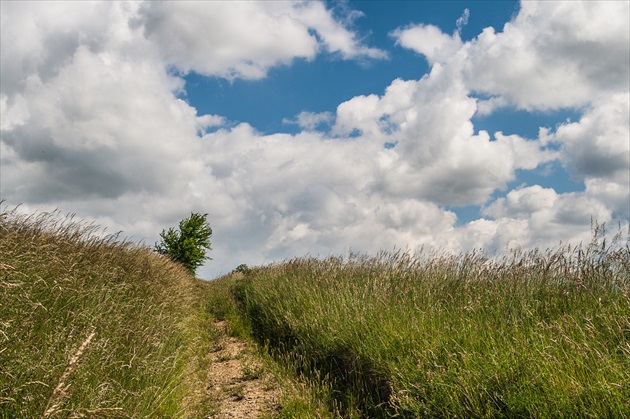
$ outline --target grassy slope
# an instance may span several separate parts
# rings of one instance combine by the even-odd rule
[[[351,260],[303,258],[226,277],[209,284],[193,280],[185,270],[145,248],[95,236],[96,229],[58,220],[58,216],[23,217],[9,211],[0,213],[0,418],[27,417],[198,417],[213,409],[205,391],[204,355],[213,347],[214,333],[208,313],[231,321],[233,335],[255,336],[277,363],[266,362],[283,387],[278,416],[287,418],[370,417],[562,417],[630,417],[630,262],[628,244],[596,243],[585,248],[518,254],[497,264],[473,254],[453,258],[430,257],[420,261],[401,254]]]
[[[335,257],[324,260],[305,258],[253,270],[246,278],[230,279],[232,292],[255,336],[281,363],[322,388],[328,389],[329,403],[348,417],[541,417],[597,417],[630,418],[630,263],[628,242],[610,246],[596,240],[589,246],[542,252],[518,253],[496,264],[472,253],[458,257],[429,257],[422,261],[400,254],[344,261]]]
[[[277,410],[264,417],[268,417],[292,419],[331,419],[339,416],[338,410],[331,406],[330,387],[323,386],[318,382],[307,377],[297,378],[292,369],[283,363],[274,358],[262,347],[259,352],[260,358],[264,366],[265,374],[270,374],[275,385],[278,405],[276,406]],[[252,326],[247,316],[240,312],[236,301],[233,297],[232,291],[235,283],[244,279],[243,273],[234,273],[207,283],[207,303],[208,309],[217,320],[228,320],[230,334],[249,341],[255,346],[256,342],[252,335]]]
[[[180,267],[144,248],[96,236],[96,229],[68,221],[59,222],[58,214],[24,217],[12,211],[0,212],[0,418],[26,417],[195,417],[205,401],[197,388],[197,379],[201,377],[202,355],[209,345],[209,334],[203,333],[207,320],[203,297],[208,291]]]

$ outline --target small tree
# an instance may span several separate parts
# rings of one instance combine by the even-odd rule
[[[251,273],[251,269],[249,268],[247,264],[241,264],[235,268],[232,272],[233,273],[241,273],[245,275],[247,275]]]
[[[212,259],[206,255],[206,250],[211,250],[210,238],[212,234],[212,230],[206,220],[208,214],[191,213],[190,217],[183,219],[179,224],[179,231],[171,227],[167,230],[163,230],[160,234],[161,242],[155,244],[155,249],[158,253],[169,256],[173,260],[182,264],[194,275],[198,267],[204,264],[204,260]]]

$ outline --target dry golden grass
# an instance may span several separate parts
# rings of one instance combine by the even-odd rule
[[[195,397],[195,386],[199,384],[203,356],[210,345],[210,337],[203,332],[208,316],[199,283],[185,269],[144,247],[120,240],[115,236],[104,236],[98,228],[55,213],[26,216],[15,210],[0,210],[0,418],[61,417],[196,417],[204,400]]]

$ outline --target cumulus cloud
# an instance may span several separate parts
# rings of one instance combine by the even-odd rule
[[[628,4],[608,2],[602,7],[593,3],[524,2],[518,15],[498,33],[492,28],[486,28],[476,39],[462,44],[457,33],[447,35],[434,26],[421,24],[398,29],[392,33],[399,45],[425,55],[432,66],[431,73],[405,90],[419,96],[411,100],[397,136],[403,159],[391,158],[389,185],[398,183],[397,192],[414,190],[425,199],[446,204],[486,203],[492,193],[514,179],[514,169],[532,170],[543,163],[559,159],[576,179],[585,182],[585,192],[557,195],[554,190],[537,187],[510,192],[487,207],[484,214],[495,219],[478,220],[461,227],[458,242],[470,246],[493,247],[510,242],[518,242],[529,246],[555,239],[572,240],[588,236],[591,217],[601,222],[628,219],[630,158],[628,94],[629,68],[628,12]],[[554,129],[542,128],[538,139],[528,139],[496,132],[492,141],[484,131],[474,134],[470,120],[473,115],[489,115],[497,108],[506,106],[534,110],[574,107],[585,111],[579,121],[562,124]],[[548,206],[534,208],[526,196],[535,196],[537,200],[553,197]],[[416,144],[404,135],[407,130],[421,140]],[[447,84],[439,84],[440,74],[446,74]],[[483,93],[486,99],[473,99],[477,93]],[[422,103],[431,103],[431,109],[423,108]]]
[[[26,210],[60,208],[151,244],[161,229],[175,224],[191,211],[209,212],[214,234],[213,262],[201,275],[209,276],[230,270],[240,263],[256,264],[306,253],[328,255],[350,250],[372,252],[382,248],[432,246],[456,251],[479,247],[499,249],[506,245],[553,245],[559,240],[588,240],[591,216],[600,222],[627,221],[629,214],[628,4],[621,2],[598,3],[524,2],[518,15],[499,32],[489,28],[467,43],[424,22],[392,31],[398,45],[426,55],[432,71],[418,80],[393,80],[381,94],[361,95],[339,104],[335,112],[300,111],[291,122],[303,130],[297,134],[260,134],[248,123],[233,124],[220,115],[203,115],[183,100],[183,73],[190,71],[217,77],[259,79],[272,67],[326,53],[345,59],[384,58],[385,52],[367,46],[321,2],[130,2],[64,3],[2,2],[2,81],[0,91],[1,195]],[[488,114],[501,105],[541,111],[570,105],[581,112],[580,120],[541,130],[539,138],[527,138],[508,132],[478,131],[472,121],[475,115]],[[562,193],[533,184],[507,190],[519,170],[530,171],[557,159],[585,186],[582,192]],[[452,206],[481,204],[483,218],[458,226]],[[465,25],[466,12],[457,25]]]
[[[382,50],[362,45],[355,33],[349,31],[342,25],[334,19],[329,10],[327,11],[323,2],[298,2],[296,17],[299,21],[316,31],[325,49],[330,52],[339,54],[345,59],[360,57],[379,59],[387,58],[388,54]],[[350,10],[346,10],[347,18],[343,20],[351,22],[361,16],[357,12]]]
[[[626,93],[618,93],[611,96],[601,103],[595,103],[592,108],[586,111],[578,122],[562,124],[549,140],[561,143],[563,147],[563,158],[575,176],[579,178],[603,178],[625,182],[630,171],[630,128],[629,124],[630,106],[630,96]]]
[[[395,80],[381,97],[374,95],[357,97],[339,105],[333,131],[339,135],[348,135],[356,130],[360,132],[362,141],[381,145],[387,142],[397,145],[393,148],[382,152],[377,164],[380,173],[374,182],[374,188],[390,196],[423,199],[445,205],[463,205],[484,203],[496,189],[502,188],[515,177],[515,169],[535,169],[538,165],[556,158],[556,152],[545,148],[538,142],[525,139],[515,135],[507,136],[500,132],[495,134],[493,140],[486,131],[475,133],[471,120],[476,110],[476,101],[469,96],[462,81],[447,68],[437,65],[430,74],[418,81]]]
[[[220,115],[197,115],[196,110],[177,97],[184,87],[182,79],[168,72],[170,66],[179,64],[181,71],[194,70],[212,74],[249,77],[248,69],[239,70],[241,64],[265,70],[270,66],[301,56],[312,58],[320,49],[320,41],[309,32],[314,28],[322,32],[330,51],[342,51],[345,57],[379,54],[360,45],[353,34],[334,21],[322,3],[245,3],[241,4],[182,2],[176,4],[148,3],[16,3],[3,4],[2,25],[2,77],[1,105],[4,155],[8,156],[3,172],[4,179],[13,179],[27,161],[32,168],[23,180],[33,177],[33,181],[16,184],[3,182],[3,193],[21,201],[71,200],[88,197],[117,198],[127,193],[166,193],[177,189],[186,190],[189,180],[199,174],[197,134],[226,123]],[[216,45],[228,58],[221,60],[210,53]],[[182,56],[171,56],[178,51]]]
[[[60,68],[64,67],[74,54],[77,47],[82,44],[87,48],[94,51],[104,48],[108,40],[121,40],[125,35],[120,33],[121,26],[112,25],[123,12],[120,7],[112,7],[105,3],[86,3],[33,1],[28,3],[20,2],[3,2],[1,19],[2,31],[1,45],[2,49],[2,92],[9,97],[23,90],[26,76],[36,74],[44,82],[56,75]]]
[[[627,64],[630,60],[628,22],[630,7],[629,2],[585,2],[573,3],[544,2],[522,2],[518,17],[505,25],[501,33],[497,33],[491,28],[485,29],[468,47],[466,52],[469,58],[464,65],[464,73],[471,88],[488,94],[501,96],[518,107],[530,110],[537,109],[541,110],[586,105],[594,99],[605,98],[613,92],[629,90],[629,69]]]
[[[460,68],[467,85],[471,90],[502,98],[508,103],[527,110],[542,110],[585,105],[596,99],[602,99],[617,91],[628,91],[629,87],[630,36],[628,31],[630,8],[629,2],[563,2],[528,1],[522,2],[518,15],[499,32],[489,26],[473,40],[462,45],[457,32],[451,36],[443,33],[437,27],[429,25],[417,25],[393,31],[398,44],[425,55],[431,63],[449,64]]]
[[[283,119],[283,124],[293,124],[297,125],[301,128],[310,131],[316,130],[317,128],[330,126],[334,119],[334,115],[330,112],[322,112],[318,113],[305,111],[303,111],[298,114],[294,120],[287,119]]]
[[[557,194],[553,189],[545,188],[536,185],[510,191],[505,198],[500,198],[484,209],[483,213],[497,219],[499,224],[525,224],[522,234],[514,240],[521,246],[526,247],[534,245],[553,246],[560,240],[567,242],[589,242],[591,223],[595,220],[600,223],[608,223],[612,218],[610,209],[600,201],[582,193],[573,193]]]
[[[552,134],[544,129],[541,133],[542,140],[560,145],[560,158],[574,178],[584,182],[587,195],[603,202],[620,218],[630,219],[630,96],[626,93],[612,94],[606,101],[593,103],[584,113],[579,121],[562,124]]]
[[[436,26],[428,24],[420,24],[396,29],[390,34],[396,39],[396,43],[403,47],[411,49],[425,56],[430,63],[443,62],[450,57],[461,48],[462,44],[461,40],[457,32],[452,36],[445,34]]]
[[[289,63],[296,58],[311,60],[322,50],[339,54],[346,59],[359,57],[378,58],[387,57],[384,51],[362,45],[354,34],[333,18],[322,2],[211,2],[179,1],[175,2],[143,2],[134,24],[143,26],[146,36],[159,46],[166,61],[183,72],[194,71],[201,74],[232,78],[259,79],[265,76],[270,67]]]
[[[172,78],[148,65],[137,65],[111,53],[95,53],[84,47],[78,47],[65,66],[59,69],[58,74],[45,83],[36,75],[29,77],[19,98],[27,103],[29,118],[21,124],[3,132],[3,141],[22,160],[33,163],[46,175],[41,180],[14,186],[22,192],[14,197],[23,201],[62,200],[93,196],[117,197],[124,193],[147,191],[155,193],[167,193],[193,174],[190,152],[195,150],[195,110],[174,97],[173,91],[181,86],[181,80]],[[11,185],[3,184],[3,193],[13,194]]]

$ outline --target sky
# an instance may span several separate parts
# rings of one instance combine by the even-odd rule
[[[457,253],[480,248],[491,254],[514,248],[544,248],[590,241],[592,222],[626,230],[630,219],[630,1],[413,1],[115,2],[1,1],[0,8],[0,197],[3,206],[29,213],[58,210],[150,247],[159,239],[159,233],[194,212],[205,213],[213,230],[211,259],[197,273],[206,280],[228,273],[242,263],[253,266],[304,256],[374,254],[382,250],[433,250]]]

